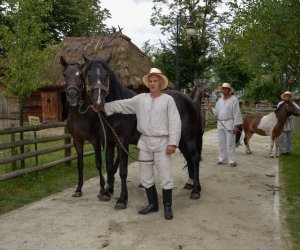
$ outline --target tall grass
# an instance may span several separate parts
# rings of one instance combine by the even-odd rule
[[[287,227],[288,227],[293,244],[293,249],[300,250],[300,133],[294,135],[293,153],[289,155],[284,155],[280,157],[281,175],[281,180],[283,183],[283,195],[284,203],[283,207],[284,209]]]

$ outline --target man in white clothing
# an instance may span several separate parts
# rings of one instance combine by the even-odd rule
[[[282,155],[286,155],[291,153],[292,151],[292,141],[294,125],[293,122],[293,118],[291,115],[287,120],[285,124],[282,132],[279,137],[279,153]],[[294,98],[293,94],[291,92],[287,91],[282,94],[281,93],[281,97],[282,101],[278,103],[277,107],[279,107],[283,102],[288,101],[289,101]]]
[[[237,165],[236,160],[236,144],[235,142],[236,138],[236,134],[238,130],[238,125],[242,124],[242,118],[239,106],[238,100],[235,96],[230,94],[234,91],[233,90],[229,83],[223,83],[220,88],[222,93],[222,97],[217,101],[215,108],[213,108],[210,106],[208,107],[218,119],[217,130],[218,128],[219,151],[219,155],[218,164],[229,164],[229,166],[234,167]]]
[[[181,132],[181,120],[173,97],[161,92],[168,86],[168,81],[167,77],[163,75],[159,69],[152,68],[149,74],[144,75],[142,78],[143,83],[149,88],[150,93],[146,93],[140,94],[130,99],[116,101],[105,104],[104,108],[107,115],[115,113],[132,114],[136,114],[137,118],[137,128],[141,135],[137,146],[139,150],[139,176],[141,184],[145,187],[148,200],[148,205],[139,211],[140,215],[158,211],[158,199],[154,181],[154,176],[153,165],[155,164],[160,180],[161,187],[163,191],[163,198],[165,219],[169,220],[173,218],[172,205],[172,193],[173,183],[170,158],[170,155],[174,153],[179,144]]]

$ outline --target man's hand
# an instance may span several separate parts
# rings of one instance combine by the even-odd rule
[[[236,134],[238,130],[238,127],[236,126],[235,125],[232,131],[233,134]]]
[[[166,151],[167,154],[169,155],[173,154],[176,150],[176,146],[172,145],[168,145]]]

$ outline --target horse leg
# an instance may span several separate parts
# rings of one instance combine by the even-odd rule
[[[199,199],[200,197],[201,187],[199,177],[199,171],[200,157],[199,153],[197,149],[197,145],[195,145],[195,140],[192,140],[188,142],[182,142],[180,145],[180,149],[184,156],[188,164],[188,166],[189,178],[194,180],[193,181],[192,190],[190,198],[193,199]]]
[[[100,190],[98,196],[99,199],[105,201],[109,200],[111,198],[105,194],[105,181],[102,172],[102,163],[101,150],[101,146],[98,140],[96,141],[91,142],[93,146],[95,153],[95,163],[99,173],[100,181]]]
[[[113,142],[109,142],[107,145],[106,154],[106,162],[107,180],[107,185],[106,189],[105,194],[110,197],[113,195],[114,189],[114,184],[115,178],[114,176],[117,170],[117,166],[114,166],[114,161],[113,163],[114,157],[114,151],[115,145]]]
[[[246,154],[250,154],[252,153],[250,147],[249,142],[250,140],[253,135],[253,133],[246,133],[245,131],[244,142],[244,143],[246,147]]]
[[[121,192],[119,197],[117,200],[115,207],[117,209],[124,209],[127,207],[128,197],[128,193],[126,181],[127,180],[128,168],[128,156],[120,146],[118,146],[118,153],[120,164],[119,173],[121,180]],[[122,143],[127,151],[128,151],[129,145],[125,143],[122,142]]]
[[[269,155],[272,159],[274,157],[273,150],[274,145],[274,141],[271,137],[270,144]]]
[[[74,143],[77,155],[77,162],[78,178],[78,182],[77,187],[75,191],[72,196],[75,197],[81,197],[82,195],[83,177],[83,149],[84,141],[82,140],[76,140],[74,137]]]

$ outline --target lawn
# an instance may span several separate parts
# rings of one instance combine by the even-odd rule
[[[73,161],[70,166],[66,166],[63,164],[54,168],[48,169],[33,173],[30,173],[10,180],[0,181],[0,214],[1,214],[20,207],[55,193],[62,191],[67,188],[76,186],[77,182],[77,176],[76,161]],[[94,163],[94,156],[89,156],[84,158],[84,179],[86,180],[99,175]],[[133,162],[132,158],[136,158],[137,152],[135,146],[130,147],[130,152],[132,152],[131,158],[129,158],[129,162]],[[41,162],[48,161],[49,159],[46,155],[39,158]],[[105,164],[103,167],[103,172],[105,172]],[[91,145],[85,145],[89,147]],[[106,159],[103,156],[102,159]]]
[[[285,218],[287,227],[290,233],[291,239],[292,239],[293,249],[300,249],[300,133],[294,135],[294,142],[293,153],[289,155],[285,155],[280,157],[281,176],[283,195],[283,210],[285,214]]]

